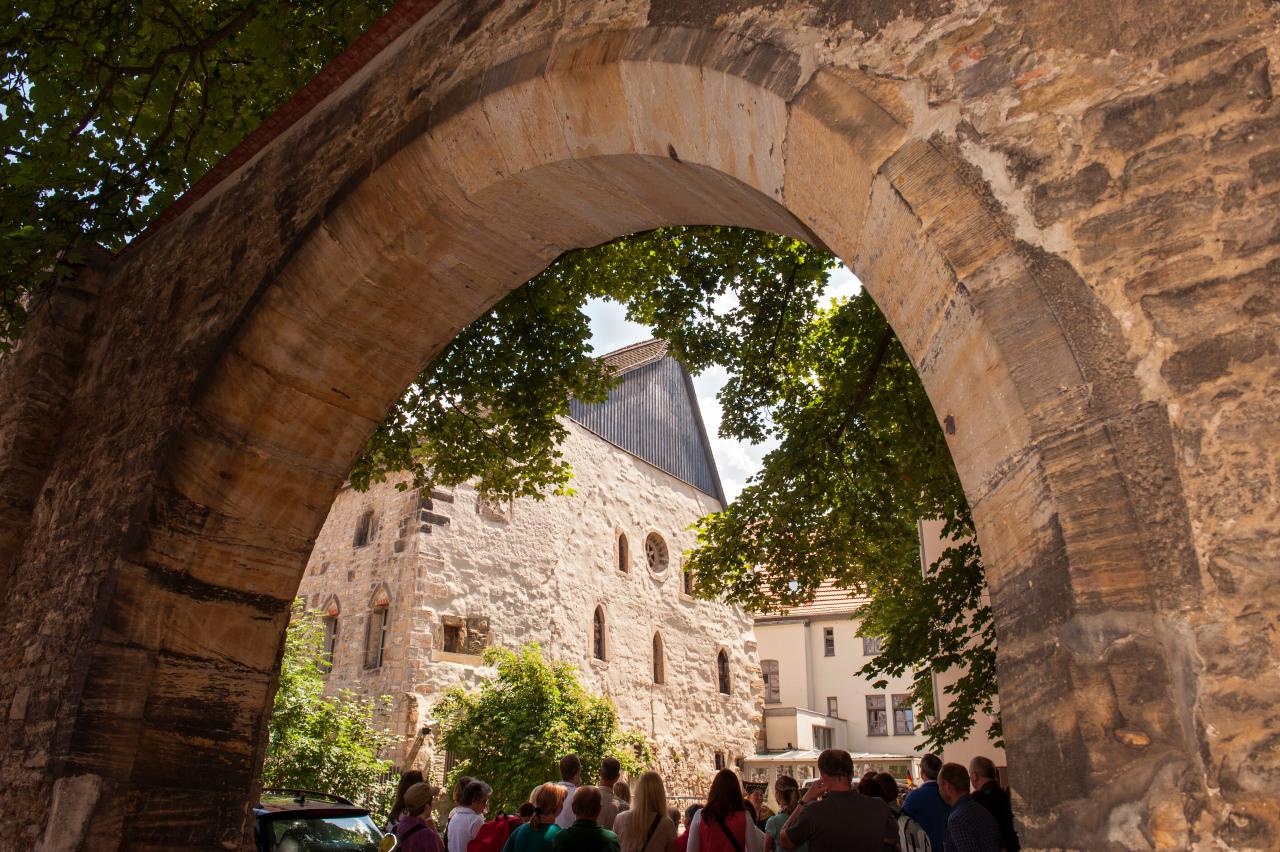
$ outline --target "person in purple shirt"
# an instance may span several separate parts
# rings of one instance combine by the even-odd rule
[[[927,780],[907,795],[903,804],[902,811],[921,825],[929,837],[931,849],[935,852],[942,852],[950,808],[940,795],[937,782],[938,774],[942,766],[942,761],[936,754],[925,754],[921,761],[921,774]]]
[[[438,789],[430,784],[420,782],[409,787],[403,794],[403,810],[396,824],[394,833],[398,842],[396,848],[400,852],[444,852],[442,841],[436,831],[424,818],[429,811]]]

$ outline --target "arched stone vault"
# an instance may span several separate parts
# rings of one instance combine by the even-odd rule
[[[1,803],[16,838],[38,836],[47,821],[89,848],[235,847],[240,841],[285,619],[314,535],[365,438],[422,365],[471,320],[566,249],[661,225],[710,222],[768,229],[824,244],[852,265],[886,313],[924,379],[976,514],[1000,637],[1000,685],[1014,786],[1029,848],[1264,847],[1277,839],[1274,730],[1276,592],[1264,590],[1266,558],[1274,558],[1276,480],[1259,471],[1248,481],[1271,514],[1237,502],[1242,453],[1280,419],[1240,408],[1275,366],[1277,235],[1251,211],[1278,204],[1266,191],[1278,128],[1265,43],[1277,25],[1274,7],[1116,8],[1084,45],[1068,22],[1022,5],[895,9],[841,3],[669,11],[660,4],[492,4],[433,10],[231,177],[110,265],[70,400],[53,414],[63,438],[25,513],[6,513],[4,533],[25,541],[6,583],[3,706],[8,707]],[[2,366],[0,394],[12,391],[39,338]],[[1159,16],[1199,24],[1194,40]],[[1196,157],[1195,136],[1223,141]],[[35,414],[10,431],[42,427]],[[1203,303],[1201,329],[1186,316]],[[1222,237],[1195,240],[1211,224]]]

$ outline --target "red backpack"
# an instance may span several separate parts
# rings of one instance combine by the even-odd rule
[[[483,824],[478,831],[474,838],[469,841],[466,852],[501,852],[509,836],[525,822],[519,816],[501,816]]]

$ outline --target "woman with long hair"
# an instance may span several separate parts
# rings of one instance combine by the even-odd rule
[[[614,830],[620,841],[621,852],[676,852],[676,826],[669,817],[664,783],[656,772],[646,771],[640,777],[633,791],[633,800],[630,808],[618,814],[614,824]]]
[[[728,769],[722,769],[714,776],[706,804],[695,817],[689,831],[688,852],[764,852],[764,834],[747,816],[742,785],[736,773]]]
[[[388,826],[387,833],[393,831],[396,824],[404,809],[404,794],[413,785],[424,781],[423,773],[418,769],[404,771],[400,777],[391,809],[388,816]]]
[[[526,824],[517,828],[506,840],[502,852],[550,852],[553,848],[553,839],[560,830],[555,824],[556,818],[562,807],[568,792],[567,788],[558,784],[546,783],[534,789],[529,802],[533,809],[533,813]]]
[[[796,808],[800,800],[799,784],[795,778],[783,775],[775,781],[774,794],[781,811],[768,819],[765,828],[765,852],[777,852],[781,849],[779,835],[790,815]],[[796,852],[807,852],[807,843],[796,847]]]

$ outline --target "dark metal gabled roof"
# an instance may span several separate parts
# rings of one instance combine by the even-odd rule
[[[597,404],[586,404],[570,399],[570,415],[573,420],[609,442],[717,499],[723,507],[726,502],[690,376],[685,366],[669,355],[667,341],[651,340],[619,349],[602,356],[602,360],[622,380],[611,390],[607,400]]]

